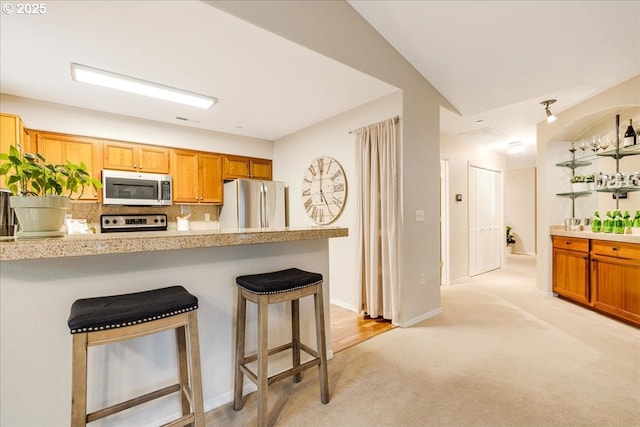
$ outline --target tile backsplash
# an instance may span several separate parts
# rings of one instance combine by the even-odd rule
[[[176,204],[166,207],[146,207],[124,206],[117,206],[103,205],[99,203],[85,202],[72,202],[68,212],[75,219],[86,219],[89,224],[93,222],[98,229],[100,224],[100,216],[103,214],[148,214],[161,213],[166,214],[169,222],[175,222],[177,216],[181,214],[181,206],[188,207],[191,215],[190,221],[205,221],[205,214],[210,214],[210,222],[217,222],[219,209],[218,205],[180,204]]]

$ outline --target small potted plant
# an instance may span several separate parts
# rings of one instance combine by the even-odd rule
[[[589,185],[587,180],[587,176],[579,175],[573,175],[570,179],[572,191],[574,193],[586,192],[589,191]],[[594,179],[592,175],[591,175],[593,183]]]
[[[508,252],[511,253],[512,247],[512,245],[516,243],[515,236],[515,232],[514,232],[512,227],[508,225],[506,227],[506,243]]]
[[[15,212],[22,231],[28,233],[44,233],[59,232],[63,224],[66,211],[68,209],[71,196],[75,193],[81,196],[85,186],[90,186],[96,189],[102,187],[101,183],[90,175],[84,162],[79,165],[69,162],[59,165],[48,163],[41,154],[26,153],[22,154],[12,145],[8,153],[0,153],[0,176],[6,176],[6,185],[11,192],[10,203]]]

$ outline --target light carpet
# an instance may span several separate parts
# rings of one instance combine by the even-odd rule
[[[442,289],[443,314],[408,328],[397,328],[336,354],[328,363],[331,400],[326,406],[320,402],[316,369],[305,371],[301,383],[295,384],[289,379],[273,384],[269,390],[270,425],[285,426],[608,426],[629,427],[640,426],[640,330],[560,299],[545,295],[535,289],[535,257],[510,254],[506,267]],[[230,403],[207,413],[207,426],[247,426],[256,424],[256,402],[254,393],[246,396],[243,410],[234,412]]]

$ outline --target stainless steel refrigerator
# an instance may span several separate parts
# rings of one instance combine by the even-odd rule
[[[224,198],[218,221],[220,229],[231,228],[272,228],[285,226],[285,204],[284,183],[279,181],[267,181],[244,179],[238,179],[224,184]]]

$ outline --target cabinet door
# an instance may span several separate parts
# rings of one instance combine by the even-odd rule
[[[250,159],[246,157],[224,155],[224,165],[223,178],[226,180],[230,179],[243,178],[251,178],[251,166]]]
[[[223,195],[222,162],[222,155],[199,153],[199,177],[200,199],[201,202],[212,203],[222,203]]]
[[[139,171],[153,173],[162,173],[164,174],[169,173],[169,149],[164,147],[160,147],[148,145],[139,145],[138,165]]]
[[[22,121],[18,115],[0,114],[0,153],[9,153],[9,146],[14,146],[21,152],[28,151],[28,140],[29,142],[28,132],[24,129]],[[0,179],[0,188],[5,188],[5,178],[3,175]]]
[[[250,160],[251,170],[251,177],[255,179],[272,180],[272,161],[265,159],[254,159],[256,158]]]
[[[588,253],[584,252],[553,248],[553,270],[552,274],[553,286],[553,291],[558,294],[577,302],[587,305],[589,304],[589,260]]]
[[[87,170],[91,176],[99,180],[102,167],[100,152],[100,144],[91,139],[60,134],[37,132],[36,137],[37,152],[43,155],[48,162],[59,164],[63,164],[67,161],[77,164],[83,163],[87,166]],[[90,187],[85,187],[81,197],[79,192],[72,194],[72,198],[84,201],[98,201],[101,194]]]
[[[149,145],[108,141],[104,143],[104,168],[109,169],[144,172],[155,173],[169,173],[169,149],[164,147],[160,147]]]
[[[596,309],[630,321],[640,327],[640,259],[622,259],[612,257],[593,255],[591,265],[592,305]]]
[[[114,142],[104,142],[103,146],[104,158],[103,164],[105,169],[109,169],[131,171],[136,171],[138,162],[138,153],[137,146],[133,144]]]
[[[178,202],[193,203],[198,202],[198,153],[186,150],[177,150],[171,150],[171,169],[173,193],[173,201]]]

